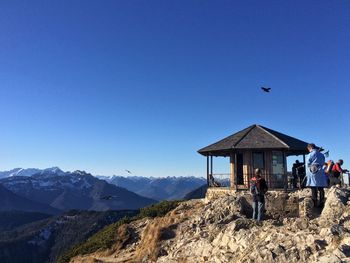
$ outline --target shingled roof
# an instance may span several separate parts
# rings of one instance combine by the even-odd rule
[[[298,139],[292,137],[273,130],[256,124],[248,127],[215,143],[203,148],[198,151],[201,154],[206,156],[211,155],[221,155],[225,156],[234,150],[251,149],[274,149],[285,150],[291,154],[307,154],[306,146],[307,148],[307,143]]]

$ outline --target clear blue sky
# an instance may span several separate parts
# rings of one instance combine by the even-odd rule
[[[330,150],[332,159],[343,157],[345,161],[344,167],[350,167],[349,113],[350,107],[350,1],[163,1],[86,1],[31,1],[1,0],[0,5],[0,171],[18,167],[43,167],[58,166],[65,170],[82,169],[99,175],[125,174],[124,169],[130,169],[134,174],[147,176],[188,175],[205,175],[205,158],[196,153],[198,149],[254,123],[262,125],[323,146]],[[271,87],[272,91],[269,95],[260,91],[262,84]]]

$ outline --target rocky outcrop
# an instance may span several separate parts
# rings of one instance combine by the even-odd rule
[[[326,194],[327,199],[323,211],[311,209],[306,190],[292,193],[287,198],[298,199],[300,203],[300,212],[299,216],[281,218],[272,215],[260,225],[248,217],[252,211],[249,202],[242,194],[221,196],[206,203],[204,199],[184,202],[164,217],[160,218],[139,220],[124,226],[124,231],[128,231],[122,246],[118,245],[108,251],[100,251],[89,255],[85,255],[74,258],[70,262],[155,262],[164,263],[187,262],[304,262],[350,262],[350,207],[349,203],[350,190],[333,187]]]

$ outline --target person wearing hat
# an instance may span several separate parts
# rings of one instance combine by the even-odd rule
[[[256,219],[259,223],[263,218],[264,214],[265,194],[267,192],[268,188],[265,179],[261,177],[261,170],[257,168],[257,169],[254,170],[254,175],[252,179],[251,178],[250,190],[253,196],[253,206],[252,204],[253,210],[253,219]]]
[[[325,162],[325,157],[317,148],[314,143],[310,143],[307,147],[309,154],[307,158],[307,166],[306,173],[307,179],[306,186],[311,188],[312,194],[312,199],[315,207],[317,206],[322,207],[324,204],[324,198],[325,194],[323,188],[328,186],[327,179],[323,166]],[[319,204],[318,201],[318,192],[319,194]]]

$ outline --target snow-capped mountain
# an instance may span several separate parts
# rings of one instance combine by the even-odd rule
[[[16,168],[9,171],[4,171],[0,172],[0,178],[10,177],[17,176],[32,176],[34,174],[41,172],[41,170],[40,169],[32,168],[25,169],[21,168]]]
[[[51,167],[53,168],[47,168],[40,171],[40,174],[43,175],[50,175],[61,176],[68,175],[66,174],[70,172],[65,172],[60,169],[61,168],[55,167]]]
[[[4,171],[0,172],[0,178],[12,177],[17,176],[31,176],[35,174],[42,174],[61,175],[65,175],[66,173],[61,170],[61,169],[57,167],[54,167],[50,168],[43,169],[33,168],[26,168],[28,169],[20,168],[16,168],[9,171]]]
[[[69,189],[79,189],[80,192],[84,189],[89,189],[93,184],[90,177],[96,180],[103,180],[116,186],[124,188],[137,194],[155,200],[166,200],[183,199],[186,194],[207,183],[205,179],[191,176],[185,177],[153,177],[131,176],[124,177],[122,176],[97,176],[93,177],[89,174],[83,171],[65,172],[56,166],[51,168],[41,169],[32,168],[28,169],[17,168],[6,172],[0,172],[0,178],[11,191],[27,193],[29,199],[32,194],[33,189],[39,191],[43,190],[50,192],[50,196],[52,192],[61,192],[64,188],[66,192]],[[15,180],[10,178],[20,177]],[[39,200],[40,201],[41,195],[39,195]]]
[[[102,211],[112,209],[116,210],[123,209],[137,209],[156,202],[153,199],[146,198],[122,188],[106,182],[95,177],[90,174],[83,171],[65,172],[57,168],[50,168],[42,171],[31,176],[13,176],[0,179],[0,183],[9,190],[18,195],[37,202],[44,203],[61,210],[67,210],[74,209]]]

